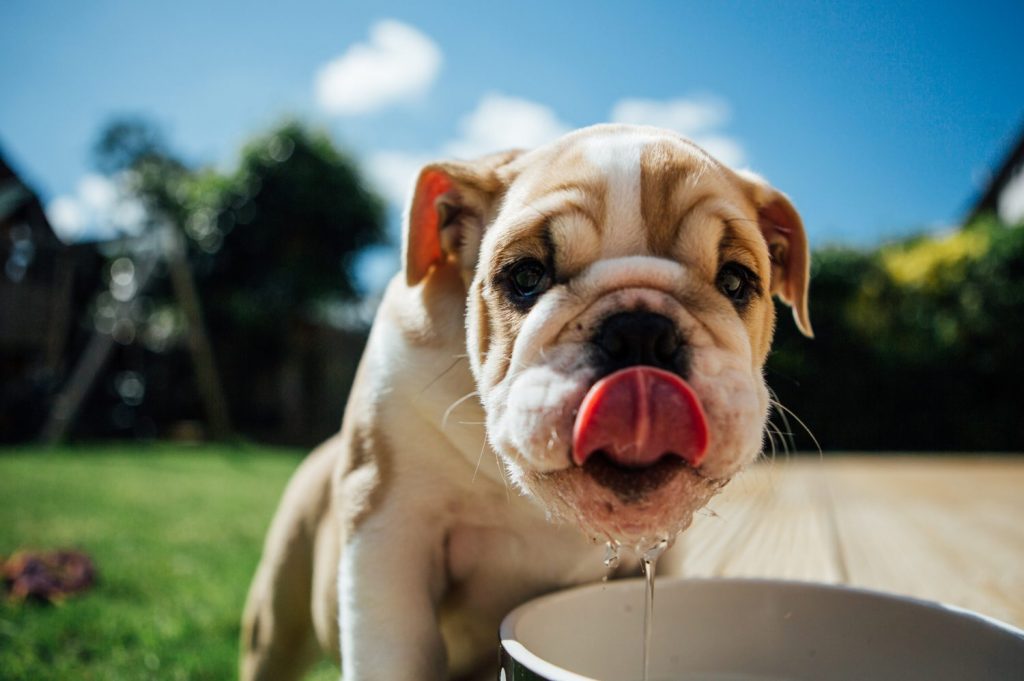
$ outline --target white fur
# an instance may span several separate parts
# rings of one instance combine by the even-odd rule
[[[593,138],[584,147],[585,158],[605,177],[606,191],[605,233],[602,243],[602,257],[607,258],[619,257],[636,253],[638,246],[646,248],[640,208],[641,176],[641,157],[644,146],[655,139],[645,133],[637,133]]]
[[[457,573],[473,604],[465,616],[488,624],[553,580],[568,583],[597,579],[604,573],[599,551],[573,528],[549,524],[542,510],[515,492],[508,491],[496,454],[483,443],[483,412],[475,398],[456,410],[458,420],[476,423],[441,425],[447,408],[473,388],[467,371],[448,370],[453,361],[464,361],[444,349],[412,348],[384,317],[375,325],[367,351],[368,375],[378,387],[382,422],[395,424],[394,457],[389,491],[345,548],[339,573],[339,596],[343,677],[362,681],[444,677],[444,643],[437,625],[439,600],[447,578]]]

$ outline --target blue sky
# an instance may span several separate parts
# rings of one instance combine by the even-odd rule
[[[812,243],[872,244],[895,236],[955,224],[1024,125],[1024,51],[1019,48],[1024,2],[823,3],[801,2],[487,2],[175,2],[5,0],[0,15],[0,149],[50,204],[79,209],[79,235],[102,233],[112,193],[90,174],[89,150],[99,128],[114,113],[146,113],[164,125],[172,144],[191,162],[229,168],[243,140],[291,114],[329,128],[338,143],[359,157],[383,192],[397,197],[408,170],[423,160],[454,153],[470,153],[507,141],[541,141],[553,133],[618,117],[673,123],[741,165],[752,167],[790,195],[804,216]],[[325,67],[336,64],[332,89]]]

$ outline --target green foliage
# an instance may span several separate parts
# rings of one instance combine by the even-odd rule
[[[136,444],[107,447],[5,450],[0,457],[0,554],[8,555],[20,547],[50,548],[69,546],[86,550],[96,561],[100,580],[92,590],[56,606],[0,601],[0,679],[6,681],[180,679],[217,681],[235,678],[241,610],[269,521],[286,481],[301,457],[298,451],[263,448],[141,446]]]
[[[351,265],[362,248],[384,240],[384,202],[367,189],[354,162],[336,147],[327,134],[290,120],[251,140],[240,153],[236,169],[228,173],[211,168],[193,169],[174,156],[156,128],[142,119],[115,119],[101,134],[94,151],[99,169],[116,174],[145,209],[147,226],[181,230],[189,266],[235,425],[248,435],[276,430],[284,418],[279,377],[290,360],[293,367],[302,362],[290,356],[329,303],[348,302],[357,296]],[[150,387],[144,404],[133,408],[147,424],[161,424],[200,417],[189,364],[181,358],[186,328],[169,312],[177,305],[165,267],[160,269],[141,300],[131,300],[132,314],[120,326],[132,331],[121,336],[142,339],[146,351],[132,353],[129,367]],[[121,406],[96,404],[94,423],[116,420],[104,415]],[[139,259],[144,245],[133,242],[114,255]],[[110,436],[112,431],[98,428],[93,431]]]
[[[102,132],[94,150],[98,168],[106,172],[124,174],[131,190],[149,210],[151,223],[168,222],[189,237],[190,257],[202,296],[215,308],[210,314],[226,314],[226,323],[243,325],[246,330],[280,328],[282,317],[307,314],[326,299],[350,299],[357,295],[349,266],[357,251],[383,240],[384,202],[367,189],[355,164],[335,147],[327,134],[289,121],[250,141],[241,152],[237,170],[226,175],[209,168],[192,170],[168,150],[158,129],[143,119],[127,118],[113,120]]]
[[[184,207],[180,199],[183,184],[188,181],[191,173],[187,166],[170,152],[160,130],[147,120],[139,117],[125,117],[112,120],[101,132],[93,148],[94,162],[100,171],[110,175],[119,175],[124,178],[128,189],[145,207],[149,213],[147,217],[150,225],[166,220],[178,225],[184,218]]]
[[[208,173],[198,177],[191,190],[186,231],[193,245],[198,284],[212,316],[221,318],[225,328],[236,328],[239,332],[272,334],[287,327],[283,322],[298,316],[311,316],[318,303],[331,299],[351,299],[357,295],[349,268],[354,253],[383,239],[384,204],[366,189],[353,162],[336,150],[326,134],[310,131],[294,123],[288,123],[250,142],[243,150],[238,170],[226,179]]]
[[[111,121],[102,131],[93,148],[93,156],[98,169],[107,174],[113,174],[134,169],[145,163],[152,162],[163,162],[171,157],[161,131],[145,118],[132,116],[125,116]]]
[[[811,289],[811,315],[817,334],[814,342],[803,341],[784,323],[780,324],[776,348],[769,362],[769,379],[783,403],[802,417],[826,449],[978,449],[1024,450],[1024,426],[1020,418],[1019,386],[1024,379],[1019,353],[1024,334],[1024,229],[1004,226],[987,217],[954,233],[932,238],[917,238],[869,252],[829,249],[815,253]],[[811,444],[802,434],[796,433],[800,449]]]

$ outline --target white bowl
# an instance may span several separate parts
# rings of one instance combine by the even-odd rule
[[[656,582],[650,681],[817,681],[860,680],[881,681],[1024,680],[1024,632],[998,621],[951,606],[856,589],[806,583],[765,580],[715,579],[660,579]],[[633,579],[586,586],[544,596],[522,605],[507,616],[500,627],[502,667],[498,677],[505,681],[544,679],[551,681],[638,681],[642,678],[643,580]]]

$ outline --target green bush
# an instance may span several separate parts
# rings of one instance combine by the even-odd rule
[[[959,450],[1024,450],[1024,422],[1020,417],[1019,387],[1024,379],[1024,367],[1018,355],[1024,335],[1024,229],[1005,226],[988,217],[955,232],[937,237],[920,237],[870,251],[831,248],[814,253],[811,282],[811,316],[817,333],[814,341],[803,340],[785,321],[779,324],[776,346],[768,365],[768,378],[783,404],[798,414],[826,450],[846,449]],[[793,424],[797,449],[813,448],[813,443],[798,425]],[[774,416],[775,423],[785,430],[781,417]]]

